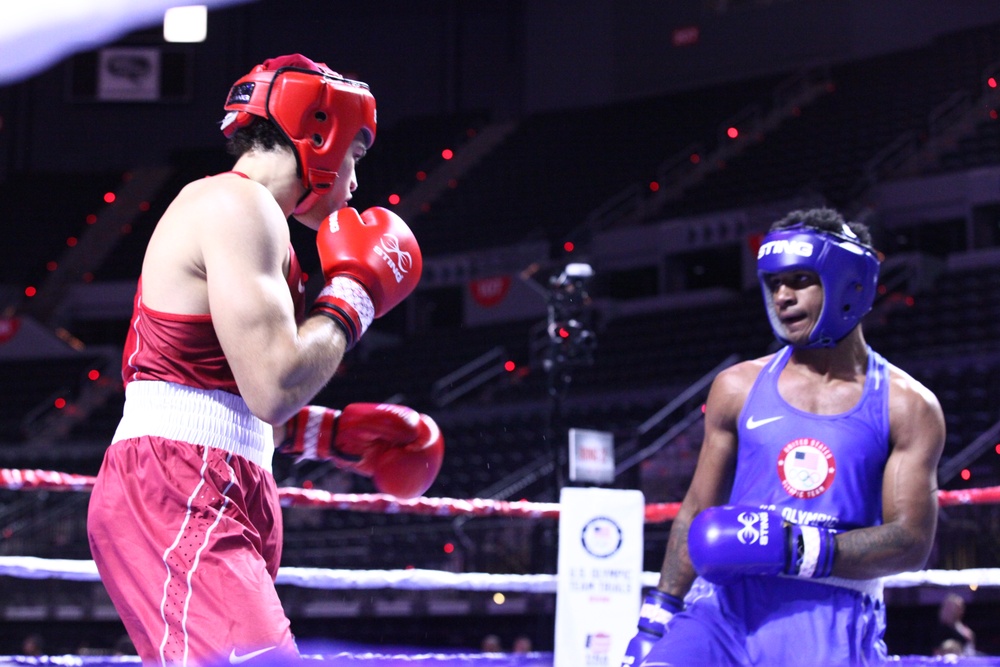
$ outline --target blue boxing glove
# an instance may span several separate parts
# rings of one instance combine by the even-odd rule
[[[638,624],[638,632],[629,644],[622,662],[622,667],[637,667],[663,635],[666,623],[677,613],[683,611],[683,600],[677,597],[653,588],[647,593],[640,610],[640,616]]]
[[[744,575],[789,575],[807,578],[827,577],[832,573],[835,550],[835,532],[826,528],[786,523],[777,512],[745,507],[722,506],[707,508],[695,517],[690,526],[688,536],[688,549],[692,564],[700,576],[715,584],[727,585]]]

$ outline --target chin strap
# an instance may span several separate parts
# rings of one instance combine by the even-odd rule
[[[317,203],[319,196],[312,190],[307,190],[299,200],[293,210],[292,215],[298,215],[303,214],[310,210]]]
[[[309,169],[307,181],[307,192],[301,197],[293,211],[293,215],[306,213],[313,207],[322,196],[331,190],[336,180],[338,173],[319,169]]]

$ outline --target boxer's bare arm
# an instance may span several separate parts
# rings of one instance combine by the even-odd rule
[[[335,372],[347,344],[341,328],[326,317],[311,317],[298,326],[285,276],[289,254],[288,223],[271,193],[261,184],[233,175],[201,180],[182,191],[161,220],[149,246],[143,269],[144,298],[148,307],[174,313],[210,313],[218,337],[242,395],[252,412],[267,423],[282,423],[318,392]]]
[[[724,503],[730,491],[735,470],[737,446],[737,419],[750,387],[761,368],[761,360],[742,363],[722,371],[712,383],[705,409],[705,433],[695,473],[678,514],[673,523],[662,567],[658,589],[681,598],[687,593],[696,575],[688,554],[687,540],[690,523],[698,513],[706,508]]]
[[[846,532],[838,535],[834,575],[852,578],[870,578],[923,568],[932,547],[938,515],[937,490],[937,468],[945,440],[945,421],[939,402],[932,393],[912,378],[894,368],[890,380],[890,440],[892,449],[883,474],[883,521],[881,525]]]

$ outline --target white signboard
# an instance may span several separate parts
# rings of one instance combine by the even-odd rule
[[[614,481],[614,439],[612,433],[594,430],[570,428],[569,433],[569,480],[599,483],[610,483]]]
[[[643,548],[644,498],[640,491],[611,489],[567,487],[562,489],[560,499],[559,542],[554,658],[554,667],[619,667],[628,644],[636,632],[641,592]]]

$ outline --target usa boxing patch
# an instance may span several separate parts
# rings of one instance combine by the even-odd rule
[[[782,488],[791,496],[802,499],[815,498],[828,490],[834,481],[836,473],[836,462],[832,451],[822,442],[813,438],[798,438],[783,446],[778,458],[777,469]]]

